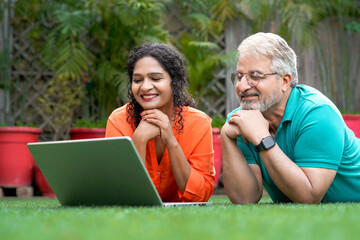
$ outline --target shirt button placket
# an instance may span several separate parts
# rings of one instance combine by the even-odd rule
[[[156,187],[157,185],[159,189],[160,187],[160,172],[161,174],[160,170],[157,170],[156,173],[156,178],[154,179],[156,179],[154,183],[155,183]]]

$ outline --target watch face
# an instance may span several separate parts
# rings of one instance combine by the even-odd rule
[[[255,151],[259,152],[265,150],[267,150],[275,146],[276,143],[274,138],[270,135],[270,136],[263,138],[259,145],[255,146]]]
[[[275,142],[272,136],[269,136],[265,138],[262,140],[262,143],[264,147],[264,149],[268,149],[274,146],[275,144]]]

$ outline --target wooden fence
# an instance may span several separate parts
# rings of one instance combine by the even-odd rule
[[[289,43],[296,53],[298,57],[298,72],[299,84],[306,84],[315,87],[335,102],[341,111],[346,112],[360,112],[360,84],[358,84],[360,77],[360,33],[349,34],[338,26],[333,26],[331,22],[323,22],[319,28],[319,43],[306,49],[301,49],[297,48],[295,41]],[[236,49],[242,40],[250,35],[251,27],[244,22],[233,23],[229,22],[226,27],[225,40],[226,38],[226,50],[228,51]],[[228,79],[226,82],[226,93],[227,97],[226,106],[226,112],[230,111],[238,106],[238,103],[235,92],[234,87]],[[225,70],[227,75],[235,70],[236,62],[234,62],[234,68]]]

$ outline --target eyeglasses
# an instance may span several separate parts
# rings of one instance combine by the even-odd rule
[[[230,79],[234,85],[236,82],[240,82],[242,78],[246,75],[246,79],[248,83],[251,87],[254,87],[258,85],[261,79],[263,79],[270,75],[274,75],[278,74],[276,72],[272,73],[265,74],[258,72],[254,71],[250,71],[250,72],[243,74],[244,73],[235,72],[230,74]]]

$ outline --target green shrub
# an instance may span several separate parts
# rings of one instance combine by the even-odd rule
[[[215,114],[212,119],[212,127],[215,128],[219,128],[221,131],[222,126],[225,124],[226,120],[226,118],[225,117],[218,114]]]
[[[76,120],[72,127],[75,128],[104,128],[106,127],[107,119],[104,119],[96,120],[92,117],[88,119],[81,118]]]

